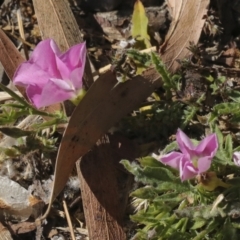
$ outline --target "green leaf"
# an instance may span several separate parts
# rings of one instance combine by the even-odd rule
[[[219,147],[221,149],[223,149],[223,144],[224,140],[223,135],[217,125],[216,125],[214,129],[215,134],[216,133],[218,141]]]
[[[138,50],[134,49],[130,49],[129,51],[128,49],[126,53],[128,57],[131,61],[133,61],[136,68],[136,75],[141,75],[143,71],[144,71],[150,66],[151,62],[151,58],[150,54],[144,53],[142,53]]]
[[[240,103],[240,92],[238,91],[233,90],[229,93],[228,97],[234,101],[238,103]]]
[[[177,150],[179,149],[178,145],[176,141],[174,141],[172,142],[165,147],[162,152],[164,154],[166,154],[172,151]]]
[[[152,52],[151,54],[153,63],[155,67],[158,72],[162,77],[163,82],[163,86],[166,90],[170,90],[171,88],[175,90],[177,90],[177,83],[173,81],[173,80],[170,75],[170,74],[167,70],[163,62],[160,58],[156,53]]]
[[[140,52],[139,50],[133,49],[128,49],[126,53],[128,57],[132,59],[137,64],[144,66],[146,68],[150,66],[151,62],[151,56],[149,54]]]
[[[52,127],[56,127],[56,125],[66,123],[66,119],[64,119],[54,118],[50,120],[39,124],[34,124],[32,127],[33,129],[37,129],[38,130],[47,128]]]
[[[211,75],[209,75],[204,78],[210,82],[213,82],[214,80],[213,76]]]
[[[228,239],[234,240],[238,240],[239,238],[239,234],[237,230],[237,229],[234,228],[229,218],[227,218],[224,224],[222,234],[223,232],[223,236],[222,240],[230,240]]]
[[[162,182],[166,181],[170,182],[174,181],[176,178],[172,173],[171,171],[166,168],[162,167],[155,168],[151,167],[145,167],[144,169],[140,171],[142,175],[143,176],[144,176],[150,180],[157,183],[158,181],[159,183]]]
[[[24,105],[13,102],[13,103],[2,104],[1,106],[4,107],[8,107],[20,109],[24,109],[27,107],[25,106]]]
[[[225,142],[225,146],[226,154],[227,154],[229,159],[232,159],[233,149],[233,147],[232,138],[230,134],[229,133],[226,137]]]
[[[3,148],[1,146],[0,150],[1,152],[0,156],[0,160],[1,160],[3,159],[1,158],[6,159],[6,157],[12,157],[10,158],[16,157],[20,155],[20,153],[17,149],[13,147]]]
[[[190,228],[194,230],[201,228],[205,225],[206,225],[206,224],[208,221],[202,218],[196,218],[194,219],[195,221],[192,227]]]
[[[197,111],[198,111],[198,107],[197,107],[190,105],[184,110],[184,121],[181,126],[181,128],[185,128],[194,117]]]
[[[157,162],[157,164],[161,164],[163,166],[154,167],[150,167],[146,165],[145,167],[141,167],[135,163],[130,163],[130,162],[126,160],[122,160],[121,162],[128,171],[132,173],[135,177],[137,181],[141,181],[142,183],[149,184],[155,187],[159,191],[163,192],[164,191],[174,190],[181,192],[185,191],[189,191],[190,187],[189,183],[187,181],[183,182],[181,182],[180,178],[176,176],[172,173],[172,171],[177,172],[176,170],[169,167],[165,166],[160,163]],[[147,159],[150,160],[151,158]]]
[[[182,183],[178,177],[175,181],[168,181],[170,182],[165,181],[161,182],[162,183],[157,186],[157,189],[163,191],[174,190],[180,193],[180,192],[189,191],[190,187],[191,186],[189,186],[187,181],[183,182]]]
[[[174,226],[173,224],[173,228],[177,230],[180,230],[180,232],[185,232],[186,228],[186,225],[188,221],[188,218],[181,218]]]
[[[135,4],[134,5],[134,9],[132,19],[132,37],[136,39],[136,40],[143,41],[145,44],[146,48],[150,48],[151,46],[150,42],[150,38],[147,31],[148,29],[148,19],[146,15],[144,7],[141,1],[140,0],[136,0]]]
[[[202,206],[187,207],[183,209],[174,211],[175,213],[179,218],[186,217],[193,219],[197,218],[210,219],[219,216],[225,217],[226,215],[226,214],[222,209],[218,208],[213,209],[212,206],[213,205],[200,205]]]
[[[233,152],[240,151],[240,146],[239,146],[235,148],[234,148]]]
[[[213,163],[216,164],[216,163],[222,165],[222,166],[226,166],[227,164],[231,165],[235,165],[234,164],[231,159],[233,158],[229,158],[228,153],[224,150],[223,149],[221,150],[222,149],[218,150],[213,160]]]
[[[234,114],[239,113],[240,109],[240,105],[239,103],[227,102],[226,103],[222,103],[218,104],[213,107],[213,111],[217,113],[217,115],[221,115]]]
[[[145,166],[152,167],[162,167],[163,165],[163,164],[154,158],[149,156],[147,157],[141,158],[138,160],[140,163],[142,167],[147,167]]]
[[[204,228],[206,229],[200,232],[196,234],[198,235],[191,240],[201,240],[206,239],[206,235],[207,237],[209,232],[210,233],[212,231],[216,230],[219,224],[217,221],[216,222],[215,219],[211,220],[207,226]],[[218,238],[216,239],[220,239],[222,238]]]
[[[19,96],[13,91],[1,83],[0,84],[0,88],[4,91],[6,92],[11,96],[17,101],[22,104],[26,107],[31,107],[31,105],[21,97]]]
[[[145,188],[140,188],[131,193],[131,196],[134,197],[140,198],[143,199],[148,199],[150,200],[155,198],[158,194],[155,188],[151,187],[143,187]]]
[[[13,127],[0,127],[0,131],[4,134],[14,138],[18,138],[20,137],[27,136],[33,133],[32,131],[28,131],[20,129],[21,128]]]
[[[187,199],[187,196],[191,194],[189,193],[188,195],[184,193],[182,195],[181,191],[178,190],[180,189],[176,189],[175,192],[163,193],[165,194],[160,195],[154,199],[153,198],[152,202],[157,204],[160,205],[167,203],[169,207],[171,207],[173,209],[179,206],[179,205],[183,200]],[[186,191],[186,189],[181,189],[183,190],[182,192]],[[173,191],[175,191],[172,189],[168,189]]]
[[[120,163],[124,165],[124,166],[128,171],[134,175],[136,175],[138,172],[139,167],[136,163],[132,162],[134,163],[131,163],[127,160],[121,160]]]

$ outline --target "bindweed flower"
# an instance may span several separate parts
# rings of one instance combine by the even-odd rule
[[[176,136],[177,143],[181,152],[172,152],[163,156],[159,160],[163,163],[172,167],[179,170],[180,174],[180,177],[182,181],[193,178],[199,174],[206,172],[210,168],[211,162],[217,151],[218,145],[216,134],[211,134],[205,138],[196,146],[192,142],[186,135],[185,133],[178,129]]]
[[[240,165],[240,152],[234,152],[233,154],[233,158],[235,165],[239,167]]]
[[[79,95],[82,91],[82,79],[84,71],[86,56],[86,48],[85,43],[81,43],[74,46],[64,53],[61,53],[53,39],[47,39],[39,43],[34,50],[29,60],[20,65],[15,73],[13,80],[14,84],[25,87],[27,96],[36,107],[40,108],[70,99],[74,101],[79,98]]]

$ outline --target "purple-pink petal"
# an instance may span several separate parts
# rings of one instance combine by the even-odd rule
[[[210,134],[210,135],[206,137],[200,142],[196,148],[196,152],[200,154],[205,156],[209,156],[213,157],[216,153],[218,148],[218,141],[216,135],[217,134]]]
[[[39,106],[41,102],[41,98],[42,88],[37,85],[29,85],[26,89],[26,93],[28,97],[34,105],[38,108],[42,107],[40,106]]]
[[[183,155],[182,153],[176,152],[172,152],[170,153],[165,155],[160,158],[160,161],[165,164],[170,166],[176,169],[179,169],[181,158],[182,160]]]
[[[42,41],[37,45],[32,54],[28,62],[36,65],[44,71],[48,73],[50,77],[60,78],[61,75],[56,63],[56,57],[55,52],[54,52],[52,47],[53,45],[58,49],[57,45],[56,44],[53,40],[49,39],[45,39],[47,40]]]
[[[84,70],[83,68],[77,68],[73,70],[70,75],[70,79],[72,83],[76,90],[77,89],[81,89],[83,85],[83,81],[82,81]]]
[[[64,89],[62,85],[63,84],[56,84],[56,82],[51,80],[44,86],[44,87],[41,92],[31,96],[32,93],[35,93],[36,89],[27,89],[27,94],[29,94],[29,98],[32,99],[33,102],[36,107],[39,108],[50,105],[73,98],[75,95],[74,90],[69,87]],[[67,86],[67,85],[63,83],[65,86],[66,88]],[[64,80],[60,80],[58,81],[62,81]]]
[[[208,156],[204,157],[201,157],[199,158],[197,163],[198,171],[199,174],[202,173],[206,172],[210,167],[212,162],[212,157]]]
[[[86,55],[86,48],[85,43],[81,43],[72,47],[66,52],[60,55],[56,55],[56,62],[59,70],[60,69],[61,69],[60,73],[61,73],[63,79],[69,79],[72,71],[78,68],[84,70]]]
[[[198,171],[188,159],[184,158],[183,158],[181,163],[179,171],[180,173],[180,177],[182,181],[184,181],[190,179],[194,177],[198,174]]]
[[[195,147],[192,142],[184,132],[180,129],[178,129],[176,134],[176,138],[179,148],[183,154],[192,154],[192,151],[194,151]]]
[[[15,73],[14,78],[14,84],[21,86],[26,87],[29,85],[37,85],[41,87],[42,87],[47,83],[49,78],[49,74],[45,71],[41,69],[38,65],[29,63],[30,62],[25,62],[20,65]]]
[[[60,55],[59,58],[60,59],[61,59],[71,71],[78,67],[80,67],[85,66],[86,52],[86,45],[85,43],[81,43],[72,47],[66,52]]]

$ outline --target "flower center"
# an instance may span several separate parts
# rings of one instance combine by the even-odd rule
[[[198,168],[198,157],[197,156],[193,156],[191,160],[192,160],[192,163],[195,168]]]
[[[71,89],[75,91],[76,90],[74,86],[71,81],[67,79],[68,80],[63,80],[66,81],[68,85],[69,85]]]
[[[73,103],[74,104],[77,106],[84,96],[85,96],[86,92],[84,89],[80,89],[72,99],[70,99]]]

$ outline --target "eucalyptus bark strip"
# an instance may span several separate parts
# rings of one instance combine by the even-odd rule
[[[78,175],[80,179],[84,211],[90,239],[99,240],[122,240],[126,239],[126,235],[123,229],[123,220],[128,198],[130,184],[132,181],[132,177],[127,172],[123,170],[123,166],[118,163],[122,158],[134,160],[135,156],[135,152],[133,143],[123,137],[114,135],[104,135],[96,144],[91,151],[84,156],[82,158],[77,164]]]

